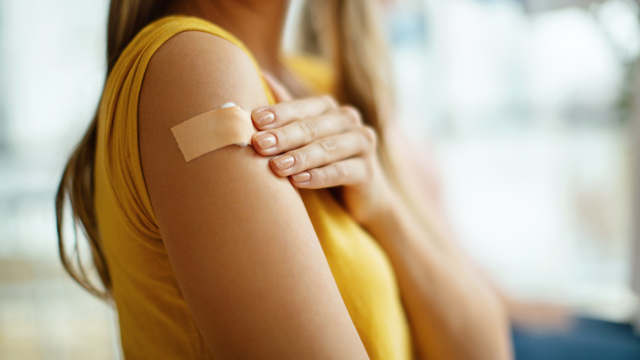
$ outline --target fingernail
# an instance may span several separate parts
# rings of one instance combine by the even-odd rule
[[[304,182],[309,181],[311,177],[309,172],[303,172],[292,176],[293,180],[296,182]]]
[[[290,167],[294,164],[294,160],[295,161],[293,157],[289,155],[285,155],[279,157],[272,160],[273,162],[279,170],[284,170]]]
[[[276,138],[273,134],[266,133],[262,134],[256,135],[256,140],[258,144],[259,147],[264,150],[274,147],[276,144]]]
[[[272,123],[275,119],[275,115],[271,112],[269,111],[260,111],[258,112],[253,114],[253,118],[256,123],[259,127],[262,127]]]

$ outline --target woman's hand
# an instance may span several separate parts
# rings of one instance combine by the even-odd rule
[[[289,177],[294,187],[314,189],[343,186],[343,200],[347,209],[358,222],[365,224],[384,210],[390,200],[391,191],[377,158],[376,145],[377,147],[376,133],[371,127],[363,125],[361,116],[358,110],[351,106],[339,106],[333,98],[327,95],[305,99],[286,101],[291,98],[281,85],[268,76],[266,76],[277,98],[283,102],[254,111],[252,117],[254,124],[260,131],[253,136],[252,143],[255,151],[264,156],[274,156],[269,163],[272,170],[279,177]]]

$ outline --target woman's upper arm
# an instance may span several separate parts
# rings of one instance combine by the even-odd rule
[[[288,180],[273,175],[265,158],[256,154],[251,147],[227,146],[186,163],[174,139],[170,128],[192,117],[217,108],[227,102],[233,102],[248,111],[268,104],[259,77],[249,58],[238,48],[222,38],[200,32],[186,32],[172,38],[153,57],[146,73],[139,106],[139,144],[144,176],[161,234],[182,291],[200,330],[216,358],[307,359],[357,359],[368,358],[340,295],[301,199]]]

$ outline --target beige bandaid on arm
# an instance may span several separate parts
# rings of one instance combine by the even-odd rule
[[[223,105],[223,108],[199,115],[171,128],[179,147],[183,154],[186,161],[187,162],[205,154],[226,146],[234,144],[244,146],[251,144],[251,138],[253,134],[257,132],[253,125],[251,118],[251,114],[232,103]]]

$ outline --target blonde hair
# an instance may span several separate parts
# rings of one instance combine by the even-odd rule
[[[393,104],[393,94],[388,53],[382,32],[377,6],[378,1],[364,0],[309,0],[304,4],[300,28],[299,45],[302,50],[325,58],[334,64],[337,76],[336,97],[340,102],[353,105],[361,111],[364,122],[376,130],[379,140],[379,151],[383,166],[394,182],[398,181],[393,165],[392,157],[386,146],[385,132]],[[106,260],[102,249],[95,211],[93,177],[94,173],[97,135],[97,114],[90,124],[87,132],[72,154],[65,168],[56,196],[56,211],[60,258],[67,272],[82,286],[97,297],[107,300],[111,298],[111,280]],[[109,11],[107,48],[108,76],[124,49],[145,26],[168,14],[172,0],[112,0]],[[69,245],[63,231],[65,201],[68,197],[71,205],[74,225],[80,226],[89,241],[93,262],[101,281],[101,286],[92,283],[81,260],[77,235]],[[69,247],[74,251],[68,255]]]

